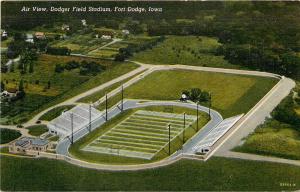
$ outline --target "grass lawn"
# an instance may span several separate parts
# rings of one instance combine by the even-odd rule
[[[223,56],[216,56],[215,54],[216,50],[220,45],[217,40],[218,39],[202,36],[198,37],[194,36],[167,36],[167,39],[152,49],[141,52],[134,55],[133,60],[145,63],[154,64],[175,64],[192,65],[212,67],[233,68],[237,68],[240,66],[232,65],[227,61],[223,59]]]
[[[0,144],[2,144],[9,143],[9,142],[14,140],[21,136],[21,133],[19,131],[13,130],[2,128],[0,128]]]
[[[114,118],[107,123],[95,130],[72,145],[69,150],[72,155],[84,160],[92,162],[115,164],[126,164],[147,163],[159,160],[164,158],[168,156],[168,145],[161,151],[155,156],[154,156],[152,160],[146,160],[135,158],[124,157],[111,155],[107,155],[98,153],[89,152],[81,150],[83,148],[105,133],[139,109],[135,109],[131,110],[128,110]],[[181,114],[185,112],[191,115],[196,115],[196,110],[188,109],[188,108],[165,106],[154,106],[152,107],[141,108],[144,110],[153,111],[160,111],[164,112],[164,111]],[[182,133],[177,138],[172,141],[171,148],[171,154],[181,148],[182,144]],[[185,141],[192,137],[195,133],[196,126],[196,122],[190,127],[186,128],[185,135]],[[208,121],[208,114],[201,112],[199,114],[199,128],[203,127]]]
[[[48,131],[48,129],[46,125],[35,125],[31,126],[25,128],[29,130],[29,134],[35,136],[39,136]]]
[[[256,129],[255,132],[248,136],[245,140],[244,144],[235,148],[235,151],[265,155],[271,156],[275,156],[283,158],[300,160],[300,132],[294,128],[287,124],[281,123],[275,120],[270,120],[262,126]]]
[[[62,112],[66,110],[69,110],[75,106],[76,105],[63,105],[65,106],[60,106],[52,109],[46,113],[42,115],[39,119],[40,120],[50,121],[54,119],[60,115],[61,115]]]
[[[9,104],[5,103],[1,106],[1,113],[2,111],[0,122],[2,124],[15,124],[25,122],[40,111],[48,107],[58,103],[104,83],[137,68],[137,65],[129,63],[120,63],[112,61],[97,59],[91,59],[69,56],[63,56],[41,55],[38,60],[34,65],[34,72],[21,75],[16,66],[14,72],[5,73],[1,74],[1,81],[5,82],[6,88],[17,88],[20,79],[24,79],[24,85],[26,96],[23,100],[16,101]],[[69,71],[66,70],[61,73],[55,73],[55,64],[64,64],[67,62],[72,60],[81,61],[85,60],[90,61],[94,61],[101,65],[106,66],[106,70],[94,76],[85,76],[79,75],[79,71],[76,69]],[[48,81],[50,81],[51,85],[50,89],[46,89]]]
[[[192,88],[199,88],[206,91],[210,91],[212,95],[212,107],[221,113],[226,118],[235,115],[247,112],[252,107],[274,86],[277,81],[277,79],[252,76],[247,76],[228,74],[196,71],[180,70],[173,70],[169,71],[160,71],[154,72],[138,82],[125,89],[124,94],[125,98],[143,99],[162,100],[178,100],[180,97],[183,90],[189,90]],[[116,95],[108,101],[109,105],[111,106],[120,101],[120,95]],[[98,108],[102,110],[105,106],[102,103]]]
[[[49,141],[58,141],[59,137],[60,136],[54,136],[50,138],[49,137]]]
[[[99,91],[95,93],[85,97],[77,101],[80,102],[86,103],[95,102],[104,96],[105,96],[105,94],[110,92],[119,87],[123,84],[130,80],[131,79],[139,75],[145,71],[142,71],[133,76],[125,79],[110,86]]]
[[[43,159],[37,159],[10,157],[1,155],[1,190],[6,191],[75,191],[173,191],[264,191],[292,191],[300,189],[300,167],[282,164],[222,158],[212,158],[206,162],[191,160],[182,160],[171,165],[159,168],[140,171],[128,171],[116,172],[91,170],[75,166],[62,161]],[[287,183],[293,186],[280,186]]]

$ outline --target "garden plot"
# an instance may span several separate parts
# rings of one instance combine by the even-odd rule
[[[182,134],[184,127],[184,115],[171,113],[147,111],[143,110],[138,110],[120,123],[107,132],[96,139],[85,147],[82,149],[85,151],[114,155],[146,159],[151,159],[159,152],[167,146],[169,142],[169,131],[168,126],[170,123],[170,139],[171,141]],[[196,121],[197,117],[192,115],[185,115],[185,129],[190,126]]]

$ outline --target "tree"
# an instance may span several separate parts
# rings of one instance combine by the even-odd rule
[[[19,89],[17,90],[22,91],[24,92],[24,83],[22,78],[19,83]]]
[[[47,89],[50,89],[51,85],[51,82],[49,80],[47,83]]]
[[[56,73],[60,73],[64,71],[64,67],[60,64],[56,64],[55,67],[55,71]]]
[[[34,69],[33,62],[29,62],[29,73],[33,73],[34,71]]]
[[[1,89],[0,87],[1,91],[2,93],[5,89],[5,83],[4,85],[3,81],[1,81]]]
[[[199,98],[202,92],[201,89],[197,88],[192,88],[191,91],[190,96],[190,100],[195,101],[193,102],[198,101]]]

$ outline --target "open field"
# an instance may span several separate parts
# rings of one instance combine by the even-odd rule
[[[68,110],[74,107],[76,105],[63,105],[65,106],[60,106],[52,109],[46,113],[42,115],[39,119],[41,120],[50,121],[54,119],[60,115],[61,115],[62,112],[66,110]]]
[[[46,125],[35,125],[31,126],[25,128],[29,130],[28,134],[29,133],[31,135],[35,136],[39,136],[48,131],[48,129]]]
[[[21,78],[23,79],[26,96],[23,100],[19,100],[9,105],[3,105],[1,109],[2,114],[1,119],[1,124],[21,123],[27,120],[39,111],[40,111],[50,106],[65,100],[82,92],[88,90],[126,73],[138,67],[137,65],[129,63],[120,63],[112,61],[96,59],[90,59],[78,57],[66,56],[61,56],[41,55],[38,60],[34,65],[34,72],[21,75],[19,71],[15,69],[15,72],[4,73],[1,75],[1,79],[5,84],[6,88],[16,88]],[[55,64],[63,64],[74,60],[79,62],[84,60],[89,61],[94,61],[101,65],[105,66],[106,70],[94,76],[84,76],[80,75],[78,69],[68,71],[66,70],[61,73],[55,73]],[[51,86],[48,90],[47,85],[50,80]]]
[[[144,115],[138,115],[138,110],[142,110],[178,114],[183,114],[185,111],[187,115],[196,116],[196,111],[194,110],[180,107],[164,106],[155,106],[138,109],[128,110],[109,121],[102,126],[73,144],[69,150],[72,155],[80,159],[92,162],[115,164],[124,164],[147,163],[159,160],[168,156],[168,145],[166,145],[168,136],[168,132],[163,130],[156,130],[168,127],[165,121],[160,123],[156,118],[156,124],[153,120],[152,126],[143,125],[132,127],[125,127],[125,125],[133,125],[135,121],[137,121]],[[182,137],[182,132],[180,132],[180,125],[171,126],[171,138],[174,138],[171,143],[171,154],[181,148],[183,140]],[[185,142],[195,134],[197,125],[190,122],[190,126],[187,126],[184,133],[184,138]],[[199,128],[203,127],[208,121],[208,114],[199,111]],[[142,159],[129,157],[131,155],[116,155],[116,152],[124,154],[126,150],[135,151],[135,156],[140,152],[141,157],[144,154],[146,158]],[[150,152],[149,148],[151,143],[156,144]],[[147,160],[147,155],[151,156],[151,160]],[[105,153],[114,153],[114,155],[104,154]],[[90,152],[94,145],[94,152]],[[103,153],[96,153],[97,150]],[[188,120],[185,124],[188,125]],[[155,128],[153,124],[157,125]],[[131,142],[134,140],[135,144]]]
[[[265,155],[271,156],[275,156],[283,158],[300,160],[300,132],[294,128],[287,124],[281,123],[273,119],[263,126],[256,129],[255,132],[248,136],[242,146],[238,146],[233,150],[235,151]]]
[[[90,34],[74,34],[70,37],[64,40],[60,40],[56,41],[51,45],[54,47],[66,47],[70,49],[72,53],[75,53],[86,54],[91,51],[96,49],[110,42],[112,40],[104,40],[100,38],[95,38],[95,37],[92,33]]]
[[[116,83],[95,93],[85,97],[77,101],[80,102],[86,103],[95,102],[104,96],[105,96],[105,94],[110,92],[119,87],[123,84],[130,80],[131,79],[139,75],[145,71],[141,71],[141,72],[136,74],[136,75],[133,76]]]
[[[192,65],[212,67],[233,68],[238,68],[238,66],[230,64],[229,62],[223,59],[223,56],[215,56],[216,49],[221,45],[215,38],[206,37],[202,36],[197,37],[195,36],[167,36],[166,40],[152,49],[141,52],[134,55],[133,60],[145,63],[152,64],[175,64]]]
[[[212,96],[212,107],[221,113],[226,118],[235,115],[247,112],[252,107],[274,86],[278,79],[276,79],[252,76],[246,76],[229,74],[183,70],[174,70],[170,71],[160,71],[154,72],[138,82],[125,89],[124,94],[125,98],[158,100],[178,100],[180,97],[183,90],[189,90],[192,88],[199,88],[203,90],[211,92]],[[109,106],[111,106],[118,102],[121,98],[119,94],[108,100]],[[104,103],[98,107],[102,110],[104,107]]]
[[[300,189],[300,167],[274,163],[241,160],[222,158],[212,158],[206,162],[189,160],[182,160],[166,167],[141,171],[127,171],[119,172],[99,171],[78,167],[62,161],[43,159],[18,158],[1,155],[1,190],[6,191],[18,191],[22,190],[31,191],[57,191],[70,191],[74,190],[83,191],[147,191],[221,191],[244,191],[287,191]],[[293,186],[280,185],[283,183],[287,183]]]
[[[0,128],[0,144],[2,144],[9,143],[9,142],[14,140],[21,136],[21,133],[19,131],[13,130],[2,128]]]

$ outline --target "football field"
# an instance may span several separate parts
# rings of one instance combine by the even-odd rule
[[[127,118],[83,148],[84,151],[128,157],[147,159],[151,159],[168,145],[170,139],[171,143],[175,138],[181,139],[183,131],[194,123],[197,119],[197,117],[193,115],[188,115],[172,113],[148,111],[144,110],[138,110]],[[170,130],[168,129],[170,124]]]

